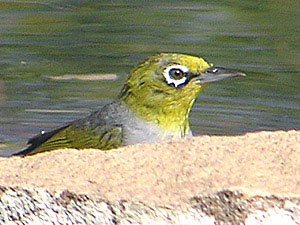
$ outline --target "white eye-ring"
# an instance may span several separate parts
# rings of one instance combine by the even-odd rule
[[[185,76],[189,71],[187,67],[182,65],[173,65],[168,67],[164,70],[163,74],[168,84],[172,84],[176,87],[178,87],[180,85],[185,83],[187,79],[187,77]]]

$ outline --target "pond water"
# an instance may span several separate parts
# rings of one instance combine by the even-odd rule
[[[241,70],[247,74],[247,78],[232,79],[214,84],[207,88],[194,105],[191,115],[191,127],[196,135],[208,134],[213,135],[235,135],[263,130],[300,130],[300,0],[282,1],[277,0],[265,1],[96,1],[92,0],[78,1],[63,0],[15,1],[0,1],[0,155],[6,155],[25,147],[27,139],[44,130],[49,130],[62,124],[85,116],[115,98],[118,94],[131,69],[146,58],[160,52],[176,52],[201,56],[216,65]],[[101,81],[97,80],[50,79],[51,75],[57,77],[68,75],[113,74],[117,75],[117,79]]]

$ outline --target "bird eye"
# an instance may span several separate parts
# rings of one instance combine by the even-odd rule
[[[167,83],[171,86],[179,87],[187,83],[187,76],[185,76],[189,73],[189,69],[185,66],[183,65],[179,65],[175,64],[168,67],[164,70],[163,75]]]
[[[175,69],[170,69],[169,72],[170,77],[174,79],[180,79],[184,77],[184,73],[181,69],[173,68]]]

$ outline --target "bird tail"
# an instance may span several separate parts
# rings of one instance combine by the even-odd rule
[[[47,141],[56,134],[68,127],[70,125],[66,125],[66,126],[61,127],[57,129],[44,133],[42,133],[30,139],[29,140],[27,144],[29,144],[31,145],[27,148],[19,152],[13,154],[12,156],[23,156],[27,155],[34,154],[34,150]]]

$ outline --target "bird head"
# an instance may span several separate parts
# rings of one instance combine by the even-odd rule
[[[207,62],[202,58],[183,54],[165,53],[152,56],[132,70],[119,96],[120,100],[129,108],[135,112],[140,117],[146,121],[153,122],[157,124],[164,129],[178,132],[178,127],[181,127],[184,137],[187,129],[189,129],[188,116],[191,108],[195,100],[201,92],[208,84],[231,77],[240,76],[244,76],[244,74],[233,70],[229,70],[221,67],[215,67]]]

